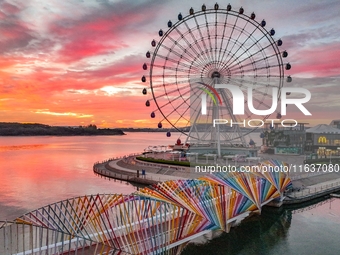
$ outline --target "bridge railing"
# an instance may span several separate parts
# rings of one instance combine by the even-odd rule
[[[111,247],[103,245],[102,243],[96,243],[81,237],[74,237],[70,234],[56,231],[45,227],[13,221],[0,222],[0,255],[30,255],[53,254],[80,254],[78,255],[97,254],[96,250],[101,250],[103,254],[121,255],[126,254]]]
[[[110,166],[106,165],[106,169],[101,166],[107,164],[112,161],[116,161],[120,160],[125,163],[130,165],[137,166],[152,168],[156,169],[160,172],[165,172],[174,170],[177,171],[185,171],[187,168],[175,165],[170,165],[155,163],[144,162],[139,160],[136,160],[136,156],[141,156],[141,153],[133,153],[126,155],[117,157],[113,157],[105,160],[94,162],[93,169],[95,173],[105,177],[124,180],[131,181],[135,178],[137,178],[137,170],[135,170],[135,173],[132,172],[128,174],[120,173],[116,173],[120,171],[115,172],[109,170]],[[162,181],[160,177],[158,178],[152,175],[148,175],[145,170],[145,175],[141,171],[139,174],[139,178],[143,179],[157,182],[158,181]],[[114,170],[114,168],[111,169]]]
[[[93,169],[96,174],[109,178],[127,181],[134,181],[137,177],[137,173],[128,175],[129,174],[116,173],[107,169],[102,169],[98,167],[94,166]],[[148,175],[142,175],[140,174],[138,178],[141,179],[145,179],[145,180],[157,182],[160,181],[155,178],[152,177],[154,176]]]
[[[308,197],[319,194],[324,193],[328,193],[326,192],[340,190],[340,181],[336,181],[336,182],[329,183],[324,185],[306,188],[301,188],[297,191],[293,191],[286,194],[287,195],[290,197],[295,198],[301,198]]]

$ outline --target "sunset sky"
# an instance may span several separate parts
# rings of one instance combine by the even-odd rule
[[[145,86],[141,81],[141,77],[144,73],[142,66],[147,60],[144,55],[151,47],[150,42],[157,37],[159,28],[166,30],[168,19],[175,21],[179,12],[186,16],[191,6],[199,10],[204,2],[200,0],[184,1],[180,0],[83,0],[2,0],[0,4],[0,122],[34,122],[52,125],[68,125],[73,126],[95,124],[100,127],[156,127],[158,120],[150,118],[150,108],[145,107],[146,98],[141,92]],[[237,10],[242,6],[247,14],[255,12],[258,20],[265,19],[269,30],[272,26],[276,31],[275,38],[282,38],[285,48],[289,53],[289,61],[292,65],[289,75],[293,76],[293,86],[304,87],[311,91],[312,98],[306,106],[313,116],[304,116],[297,110],[290,116],[313,125],[321,123],[329,124],[332,119],[340,119],[339,109],[340,105],[340,0],[317,1],[275,0],[230,0],[232,7]],[[228,5],[229,1],[218,1],[221,6]],[[213,2],[207,0],[206,5],[212,8]]]

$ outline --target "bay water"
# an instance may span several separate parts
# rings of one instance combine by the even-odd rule
[[[136,190],[136,186],[126,182],[112,180],[99,177],[93,173],[92,167],[95,162],[139,152],[142,152],[150,146],[174,144],[179,136],[175,134],[169,138],[162,132],[136,132],[121,136],[82,136],[60,137],[37,136],[31,137],[0,137],[0,221],[15,219],[23,214],[48,204],[69,198],[91,194],[112,193],[129,194]],[[302,207],[264,210],[261,215],[246,220],[239,226],[232,229],[230,233],[222,235],[201,245],[189,245],[182,254],[231,254],[235,255],[248,254],[340,254],[340,243],[338,239],[340,235],[340,199],[324,199]],[[252,138],[258,143],[259,133],[255,133]]]

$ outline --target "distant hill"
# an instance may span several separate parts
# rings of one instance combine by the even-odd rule
[[[0,122],[0,136],[78,136],[101,135],[126,135],[121,129],[108,129],[110,128],[103,129],[99,129],[94,125],[74,127],[58,126],[52,126],[41,124],[36,123],[32,124],[28,123],[14,123]]]

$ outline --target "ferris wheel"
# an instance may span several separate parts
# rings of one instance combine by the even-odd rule
[[[254,116],[248,108],[248,96],[243,97],[244,109],[243,114],[234,114],[233,107],[233,93],[221,85],[232,85],[247,93],[251,87],[253,108],[260,110],[269,109],[272,105],[272,97],[280,97],[280,91],[285,82],[291,82],[291,76],[284,80],[284,71],[290,69],[291,65],[282,60],[288,56],[287,50],[280,50],[283,43],[281,39],[274,39],[275,29],[266,29],[266,20],[256,21],[256,13],[245,14],[244,9],[233,10],[230,4],[222,8],[216,3],[212,8],[202,5],[201,9],[195,12],[192,7],[186,16],[179,13],[176,21],[168,20],[166,29],[159,29],[158,38],[151,41],[151,50],[147,51],[146,57],[150,62],[143,63],[143,68],[147,73],[140,79],[149,86],[143,89],[143,94],[152,96],[147,99],[145,105],[150,108],[150,117],[159,120],[158,128],[171,127],[185,134],[190,143],[209,143],[218,146],[222,144],[240,144],[247,147],[245,135],[253,131],[256,127],[246,129],[239,124],[251,119],[259,119],[259,116]],[[223,120],[227,124],[212,126],[212,122],[217,119]],[[266,120],[270,115],[261,116],[262,121]],[[281,118],[281,114],[277,111],[275,118]],[[276,88],[276,95],[272,95],[273,88]],[[167,136],[172,136],[168,130]],[[233,125],[229,123],[240,123]]]

